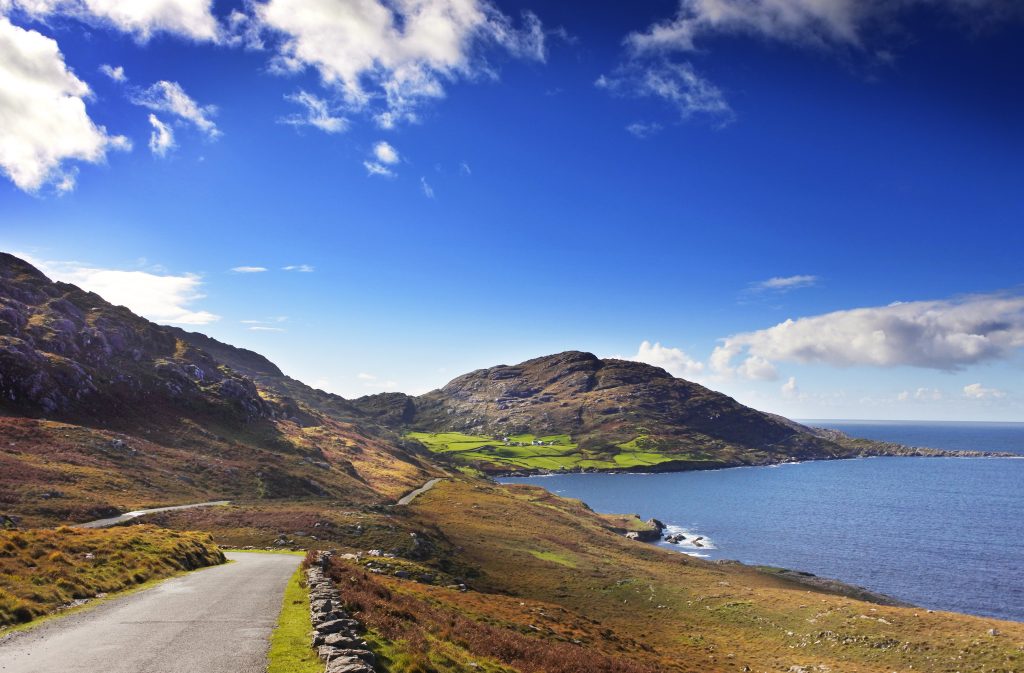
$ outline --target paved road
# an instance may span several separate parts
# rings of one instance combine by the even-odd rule
[[[409,505],[418,496],[432,489],[438,482],[442,481],[442,478],[434,478],[425,483],[424,485],[404,496],[396,502],[399,505]]]
[[[106,602],[92,609],[53,620],[31,630],[10,635],[0,640],[0,673],[234,673],[265,673],[270,634],[280,613],[285,585],[301,560],[301,556],[280,554],[228,553],[233,563],[197,571],[162,583],[150,589]]]
[[[118,516],[88,522],[74,526],[80,528],[102,528],[107,527],[128,521],[147,514],[169,511],[221,505],[226,505],[231,502],[225,500],[174,506],[164,507],[133,511],[122,514]]]

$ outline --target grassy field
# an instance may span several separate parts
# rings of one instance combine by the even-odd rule
[[[223,554],[208,534],[171,531],[148,526],[133,526],[99,530],[68,528],[0,531],[0,627],[27,622],[78,601],[131,588],[152,580],[171,576],[183,571],[223,563]]]
[[[413,432],[406,436],[422,443],[432,452],[445,455],[457,463],[486,470],[544,470],[548,471],[575,470],[582,468],[605,470],[640,469],[675,460],[702,460],[695,456],[659,453],[654,443],[642,436],[618,445],[611,449],[599,452],[583,450],[566,434],[542,436],[523,434],[500,438],[471,435],[455,432],[437,433]]]
[[[323,665],[315,652],[310,646],[310,633],[311,629],[308,592],[305,587],[305,570],[301,567],[296,570],[286,587],[282,607],[277,626],[271,636],[267,673],[322,673]]]

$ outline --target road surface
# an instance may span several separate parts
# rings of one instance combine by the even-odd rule
[[[202,507],[222,505],[227,505],[231,501],[213,501],[209,502],[156,508],[128,512],[115,517],[96,520],[77,525],[74,527],[85,528],[102,528],[111,526],[128,521],[146,514]]]
[[[14,633],[0,640],[0,673],[235,673],[265,673],[270,635],[281,609],[285,585],[303,558],[297,555],[250,553],[227,553],[233,563],[197,571],[166,581],[152,588],[99,604],[95,608],[52,620],[30,630]]]
[[[424,485],[401,498],[397,503],[399,505],[409,505],[418,496],[432,489],[436,484],[442,480],[441,478],[434,478],[425,483]]]

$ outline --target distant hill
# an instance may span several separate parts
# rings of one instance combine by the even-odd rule
[[[935,453],[895,445],[851,439],[839,433],[812,429],[776,415],[760,412],[698,384],[677,378],[660,368],[638,362],[599,358],[589,353],[571,351],[530,360],[513,366],[501,365],[461,375],[440,389],[416,398],[398,395],[364,397],[351,402],[365,414],[404,428],[433,450],[459,462],[469,462],[488,471],[532,469],[605,469],[680,470],[870,455]]]

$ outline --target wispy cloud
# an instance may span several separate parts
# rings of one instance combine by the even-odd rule
[[[150,135],[149,143],[149,147],[152,153],[157,156],[162,157],[166,156],[168,152],[176,146],[173,130],[166,124],[161,121],[156,115],[151,113],[148,117],[148,120],[153,129]]]
[[[421,188],[424,195],[429,199],[435,199],[435,193],[433,188],[427,181],[425,177],[421,177]]]
[[[648,138],[656,134],[662,130],[661,124],[650,122],[636,122],[629,124],[626,128],[627,132],[636,137],[642,139]]]
[[[130,98],[133,103],[157,112],[164,112],[192,124],[212,139],[219,137],[221,132],[211,118],[216,112],[216,106],[210,105],[200,105],[187,94],[179,83],[162,80],[145,89],[135,91],[131,94]]]
[[[289,265],[282,267],[282,270],[290,272],[311,273],[315,271],[315,269],[312,265],[306,264],[299,264],[295,265]]]
[[[112,66],[108,64],[103,64],[99,67],[99,71],[114,81],[120,83],[127,81],[127,77],[124,68],[121,66]]]
[[[250,325],[247,329],[251,331],[266,332],[283,332],[287,331],[283,328],[263,325]]]
[[[820,281],[820,277],[813,275],[792,275],[794,276],[777,277],[773,277],[766,280],[751,283],[747,289],[753,292],[762,292],[769,291],[779,293],[787,292],[792,290],[814,286]]]
[[[52,279],[74,284],[83,289],[97,293],[112,304],[125,306],[137,313],[158,323],[171,324],[202,325],[218,321],[220,316],[205,310],[196,310],[193,305],[205,297],[201,290],[202,280],[198,274],[181,274],[155,273],[150,271],[103,268],[78,262],[38,260],[29,255],[15,253],[30,262]]]
[[[258,273],[262,273],[268,271],[267,267],[257,266],[246,266],[237,266],[232,268],[231,271],[235,273],[246,274]]]
[[[301,90],[296,93],[284,96],[287,101],[298,104],[304,108],[303,112],[290,115],[279,119],[279,123],[297,127],[310,126],[330,134],[339,133],[348,129],[349,121],[330,105],[326,100],[308,92]]]
[[[707,119],[720,128],[734,121],[735,114],[719,88],[696,72],[693,66],[686,62],[674,62],[664,58],[648,59],[634,59],[627,61],[609,74],[599,76],[594,85],[616,95],[639,98],[652,98],[660,100],[674,108],[681,120],[699,116]]]

